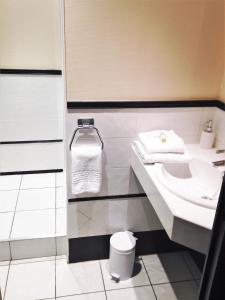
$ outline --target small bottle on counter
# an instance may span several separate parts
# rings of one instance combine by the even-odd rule
[[[213,124],[212,120],[209,120],[206,124],[206,126],[204,130],[202,132],[200,140],[200,144],[201,148],[209,149],[213,147],[214,144],[215,134],[213,131]]]

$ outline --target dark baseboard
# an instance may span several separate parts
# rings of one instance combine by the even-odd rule
[[[13,75],[62,75],[62,71],[60,70],[41,69],[40,69],[0,69],[0,74]]]
[[[203,271],[204,266],[206,257],[206,255],[196,251],[192,250],[189,251],[193,259],[200,270]]]
[[[42,143],[59,143],[63,142],[63,139],[56,139],[52,140],[30,140],[14,141],[0,141],[0,145],[4,145],[19,144],[27,144]]]
[[[216,99],[210,100],[206,100],[202,99],[202,100],[179,100],[157,101],[81,101],[67,101],[67,109],[108,109],[139,108],[168,108],[189,107],[216,107],[220,108],[224,110],[225,108],[225,104],[221,101]]]
[[[76,198],[72,198],[68,199],[68,201],[69,203],[78,202],[90,201],[103,200],[123,199],[131,198],[142,197],[146,197],[146,194],[144,193],[138,193],[140,194],[135,194],[117,195],[111,195],[95,197],[88,197]]]
[[[48,169],[44,170],[35,170],[19,171],[4,172],[0,172],[0,176],[17,175],[33,174],[50,173],[54,173],[63,172],[63,169]]]
[[[70,263],[102,259],[107,259],[109,256],[109,244],[111,235],[102,235],[100,236],[93,236],[77,238],[69,239],[69,261]],[[135,232],[134,235],[138,238],[136,246],[136,255],[144,255],[157,253],[170,252],[182,250],[187,250],[187,248],[176,243],[171,241],[164,230],[158,230],[156,231]]]

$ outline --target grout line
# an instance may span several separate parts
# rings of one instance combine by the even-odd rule
[[[2,294],[3,299],[1,300],[4,300],[5,299],[6,291],[8,283],[9,274],[11,266],[11,260],[9,263],[8,270],[7,274],[5,288],[3,296]]]
[[[105,295],[106,299],[107,300],[107,295],[105,285],[103,273],[101,263],[99,260],[99,264],[101,273],[102,279],[104,290]]]
[[[80,293],[76,294],[78,293],[73,294],[69,294],[57,297],[55,298],[59,299],[63,299],[62,298],[66,300],[67,297],[77,296],[84,295],[96,294],[100,293],[104,293],[104,291],[91,291],[93,292],[88,292]],[[46,300],[45,298],[43,299],[37,299],[40,300]],[[46,298],[49,299],[53,299],[51,298]]]
[[[168,282],[158,283],[152,284],[152,286],[156,286],[168,284],[173,284],[187,282],[194,282],[197,280],[191,279],[186,279],[188,280],[173,281]]]
[[[23,176],[22,174],[20,181],[19,188],[17,196],[16,204],[15,206],[14,213],[13,217],[10,231],[9,236],[9,244],[10,254],[11,260],[13,259],[12,256],[12,252],[10,240],[11,240],[11,236],[13,228],[15,218],[16,212],[17,207],[19,199],[20,189],[22,182]]]
[[[138,288],[145,287],[150,287],[148,286],[152,287],[151,284],[147,284],[143,285],[139,285],[131,286],[123,287],[112,289],[108,289],[106,290],[107,292],[119,290],[130,289]]]
[[[143,259],[142,258],[141,256],[141,260],[143,264],[145,270],[150,283],[150,287],[151,286],[156,300],[158,299],[153,286],[149,275],[146,267]]]
[[[57,290],[56,283],[57,278],[56,277],[56,264],[57,248],[57,240],[56,236],[57,232],[57,210],[56,212],[57,202],[56,204],[57,200],[56,185],[56,173],[55,176],[55,189],[54,187],[55,193],[55,236],[54,240],[55,244],[55,289],[54,294],[55,292],[55,297],[56,299],[56,294]]]
[[[49,186],[45,187],[35,187],[31,188],[33,187],[26,188],[22,188],[20,189],[21,191],[26,190],[32,190],[47,189],[51,189],[49,188],[53,189],[56,187],[54,186]]]
[[[15,212],[29,212],[40,211],[51,210],[55,210],[55,206],[50,208],[45,208],[31,209],[18,210]],[[59,208],[64,208],[62,207],[61,207]]]
[[[45,262],[54,261],[55,259],[55,255],[54,258],[51,259],[50,257],[54,257],[53,256],[49,256],[49,258],[47,256],[46,259],[43,259],[43,257],[29,258],[17,259],[10,261],[12,262],[11,265],[15,265],[28,264],[40,263]],[[17,262],[15,264],[15,261],[19,261]],[[26,262],[22,261],[25,260],[26,260]],[[39,259],[41,260],[38,260]],[[29,261],[30,260],[32,261]]]

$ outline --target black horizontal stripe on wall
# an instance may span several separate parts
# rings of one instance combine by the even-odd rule
[[[91,197],[74,198],[67,199],[69,200],[67,201],[71,203],[75,202],[92,201],[101,200],[116,199],[131,198],[142,197],[146,197],[146,194],[144,193],[140,193],[138,194],[134,194],[118,195],[107,196]]]
[[[70,263],[86,261],[92,260],[105,259],[109,258],[109,254],[110,240],[111,235],[100,235],[98,236],[92,236],[76,238],[69,239],[69,261]],[[156,230],[154,231],[135,232],[134,236],[138,238],[136,245],[136,256],[143,255],[184,250],[189,249],[176,243],[171,241],[164,230]]]
[[[169,108],[192,107],[217,107],[225,110],[225,105],[223,102],[216,99],[214,100],[206,100],[202,99],[204,100],[190,100],[182,101],[184,100],[173,101],[175,100],[169,101],[104,101],[92,102],[88,101],[82,102],[68,101],[67,104],[67,108],[70,109],[102,109],[135,108]]]
[[[17,175],[33,174],[50,173],[56,173],[63,172],[63,169],[49,169],[45,170],[35,170],[19,171],[4,172],[0,172],[0,176]]]
[[[60,70],[52,70],[46,69],[48,70],[30,69],[0,69],[0,74],[17,75],[62,75],[62,71]]]
[[[1,141],[0,144],[1,145],[19,144],[26,144],[41,143],[54,143],[63,142],[63,139],[56,139],[52,140],[31,140],[15,141]]]

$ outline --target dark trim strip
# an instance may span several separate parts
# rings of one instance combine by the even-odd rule
[[[216,100],[189,100],[185,101],[181,100],[177,101],[120,101],[98,102],[76,102],[68,101],[67,104],[67,108],[70,109],[101,109],[134,108],[165,108],[188,107],[218,107],[222,109],[225,108],[225,104],[224,103],[220,101],[215,99]]]
[[[224,111],[225,111],[225,103],[221,101],[218,101],[218,106],[217,107]]]
[[[109,253],[110,239],[111,235],[102,235],[98,236],[93,236],[77,238],[69,239],[69,262],[71,263],[91,260],[106,259],[109,257]],[[136,246],[136,256],[142,255],[159,253],[176,251],[181,250],[186,250],[189,249],[176,243],[171,241],[164,230],[158,230],[154,231],[137,232],[133,234],[138,238]]]
[[[0,176],[16,175],[31,174],[49,173],[56,173],[63,172],[63,169],[48,169],[46,170],[34,170],[24,171],[20,171],[4,172],[0,172]]]
[[[16,144],[26,144],[41,143],[54,143],[63,142],[63,140],[61,139],[56,139],[54,140],[35,140],[19,141],[4,141],[0,142],[1,145]]]
[[[0,74],[18,75],[62,75],[62,71],[60,70],[47,70],[29,69],[0,69]]]
[[[91,201],[100,200],[115,199],[128,198],[145,197],[146,197],[146,195],[145,193],[141,193],[139,194],[135,194],[119,195],[106,196],[92,197],[76,198],[67,199],[69,200],[67,201],[71,203],[76,202]]]

